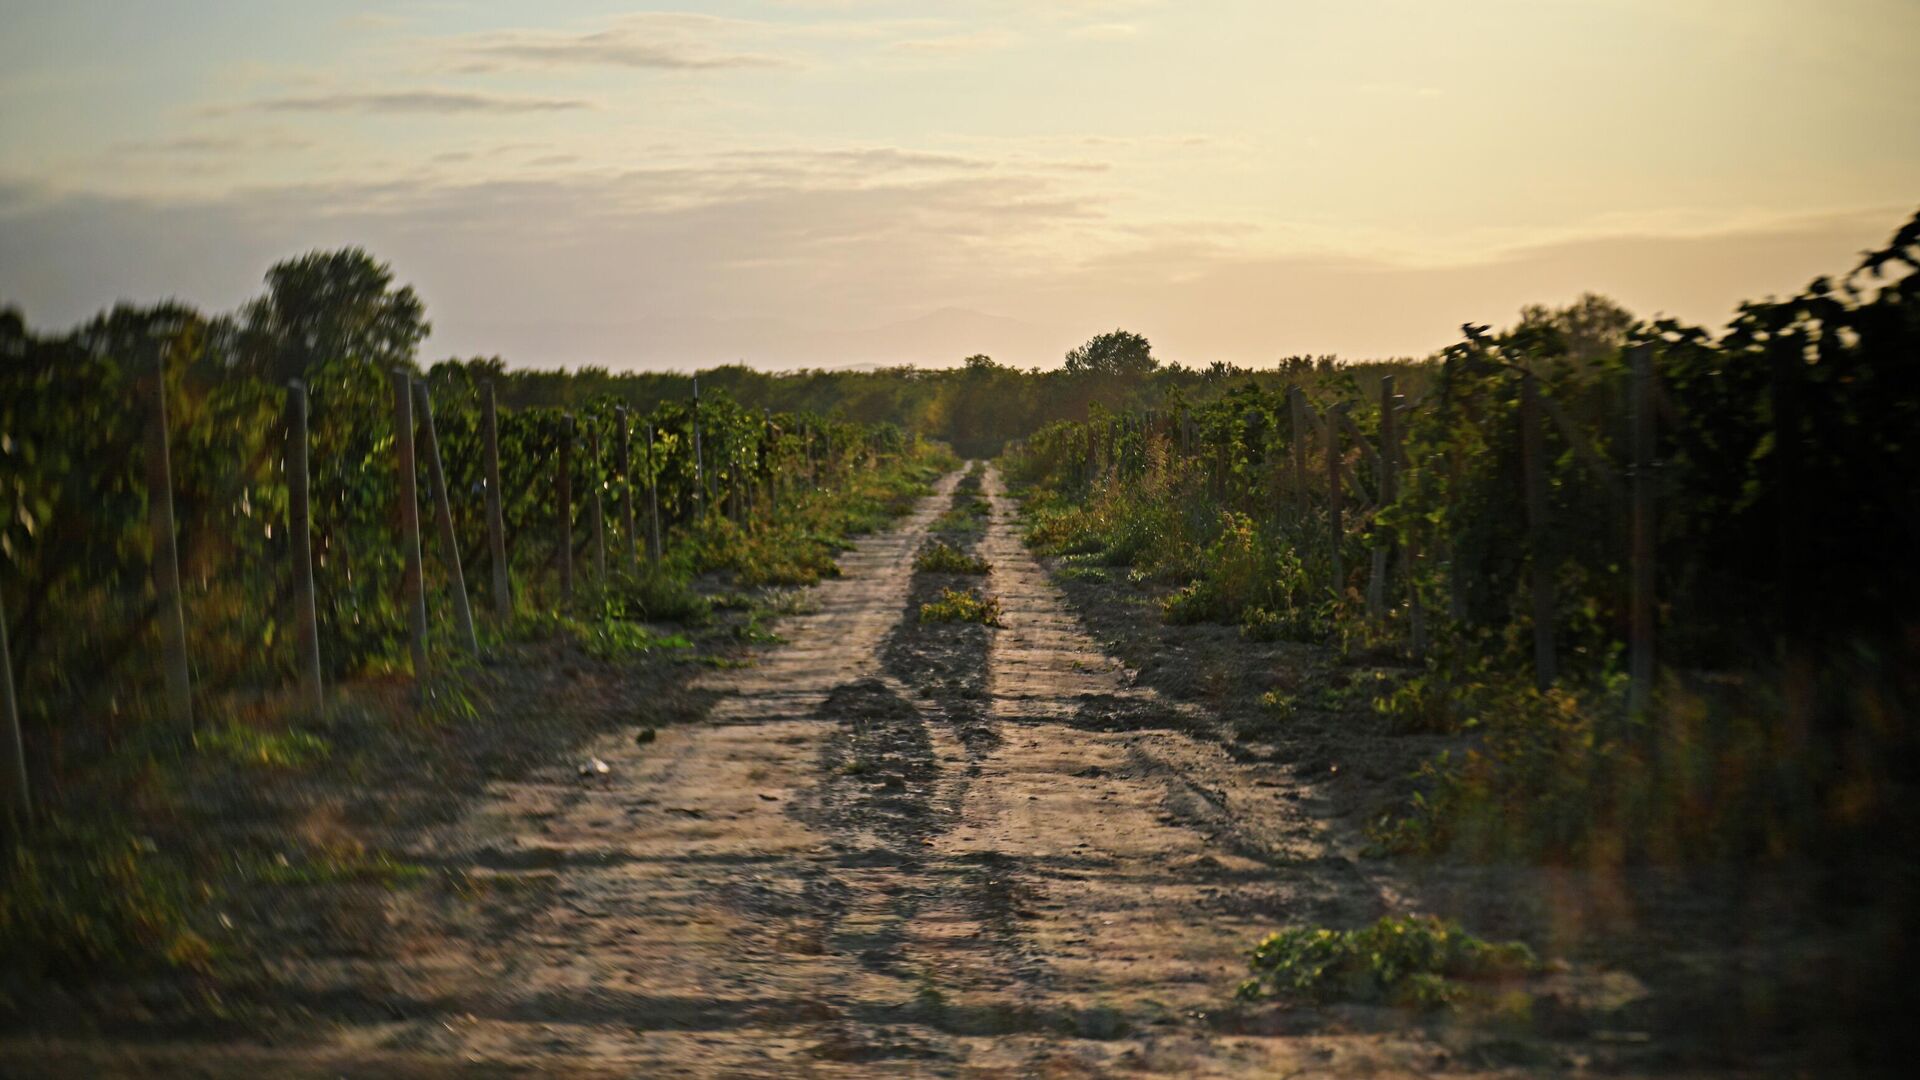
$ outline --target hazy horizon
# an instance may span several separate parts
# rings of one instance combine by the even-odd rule
[[[1740,300],[1794,292],[1815,275],[1841,273],[1910,214],[1920,186],[1920,74],[1901,57],[1920,32],[1920,7],[1895,0],[1849,0],[1813,12],[1785,2],[1313,3],[962,0],[744,0],[644,11],[607,3],[314,3],[292,11],[234,2],[122,6],[11,4],[0,51],[0,303],[16,303],[35,327],[65,328],[120,300],[179,299],[220,312],[256,294],[271,262],[317,248],[363,245],[421,293],[434,327],[422,357],[499,355],[515,366],[685,370],[739,362],[766,369],[952,363],[979,351],[1016,366],[1056,366],[1064,349],[1117,325],[1147,335],[1166,361],[1260,366],[1302,352],[1354,359],[1424,355],[1455,340],[1461,322],[1509,323],[1521,305],[1603,292],[1637,312],[1720,326]]]

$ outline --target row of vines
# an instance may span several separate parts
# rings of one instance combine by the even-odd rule
[[[1466,816],[1540,823],[1568,802],[1558,824],[1503,829],[1484,853],[1578,856],[1600,841],[1642,852],[1804,848],[1833,826],[1857,831],[1908,800],[1914,777],[1915,648],[1920,646],[1920,477],[1911,464],[1920,424],[1920,216],[1840,283],[1822,279],[1791,299],[1747,304],[1720,336],[1668,320],[1636,326],[1616,348],[1580,356],[1550,327],[1524,325],[1500,334],[1475,325],[1435,363],[1388,375],[1337,370],[1282,389],[1243,388],[1201,405],[1095,415],[1045,427],[1011,452],[1012,474],[1031,487],[1032,540],[1057,554],[1132,569],[1136,580],[1161,583],[1166,620],[1239,623],[1248,637],[1339,641],[1404,665],[1397,693],[1380,704],[1404,730],[1474,732],[1480,743],[1429,768],[1415,814],[1380,829],[1389,846],[1428,850],[1467,843]]]
[[[167,642],[152,469],[163,419],[187,663],[195,696],[280,693],[301,678],[295,539],[290,530],[289,440],[298,421],[285,386],[226,370],[205,346],[206,322],[186,310],[118,311],[69,336],[36,339],[13,323],[0,340],[0,575],[15,694],[28,756],[44,765],[93,758],[152,735]],[[305,371],[311,563],[320,665],[328,680],[407,669],[410,636],[395,388],[418,379],[431,413],[458,556],[475,609],[496,614],[482,626],[497,636],[514,610],[594,609],[594,615],[646,620],[653,590],[618,585],[727,569],[749,584],[809,571],[744,562],[738,538],[779,522],[783,510],[910,446],[900,429],[743,409],[720,393],[661,403],[643,414],[607,397],[572,411],[532,408],[497,413],[502,566],[489,541],[484,412],[490,389],[457,364],[397,373],[346,357]],[[430,639],[436,648],[459,644],[450,601],[455,563],[438,535],[426,443],[415,461]],[[495,570],[502,570],[511,606],[496,607]],[[426,413],[415,409],[415,436],[425,435]]]

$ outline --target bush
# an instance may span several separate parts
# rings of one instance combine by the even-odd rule
[[[1392,852],[1427,854],[1450,850],[1478,859],[1579,859],[1600,842],[1617,851],[1626,795],[1622,785],[1639,785],[1624,742],[1597,722],[1595,713],[1570,692],[1508,683],[1478,687],[1476,706],[1463,725],[1482,731],[1480,743],[1462,753],[1444,752],[1424,764],[1414,776],[1420,787],[1402,816],[1383,818],[1373,831],[1377,845]],[[1437,720],[1445,716],[1438,690],[1415,690],[1409,709],[1429,710]]]
[[[1461,705],[1459,693],[1436,673],[1430,672],[1410,679],[1385,696],[1376,700],[1374,706],[1376,712],[1387,719],[1390,729],[1399,734],[1444,734],[1459,730]]]
[[[1324,1003],[1343,1001],[1435,1008],[1454,1004],[1472,991],[1461,983],[1512,980],[1538,970],[1538,961],[1530,948],[1521,942],[1491,943],[1465,933],[1454,923],[1423,917],[1385,918],[1359,930],[1293,929],[1268,935],[1249,952],[1250,977],[1239,987],[1239,996],[1248,1000],[1276,994]]]
[[[675,573],[663,566],[642,567],[638,574],[616,576],[605,594],[605,614],[611,618],[698,625],[711,615],[711,603],[694,589],[685,575]]]
[[[1221,532],[1204,553],[1202,577],[1164,599],[1161,606],[1167,622],[1178,625],[1206,622],[1240,623],[1252,627],[1250,635],[1291,636],[1296,628],[1311,629],[1311,622],[1297,605],[1297,598],[1306,592],[1306,569],[1292,549],[1274,551],[1250,517],[1227,510],[1220,515]]]
[[[159,854],[151,841],[110,828],[83,828],[61,818],[41,823],[34,840],[14,846],[0,866],[0,948],[9,974],[32,978],[63,975],[99,967],[137,967],[161,964],[199,968],[209,957],[207,944],[188,928],[185,913],[193,904],[193,888],[183,873]]]

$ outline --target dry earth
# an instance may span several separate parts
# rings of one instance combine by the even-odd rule
[[[210,1075],[407,1075],[532,1073],[639,1076],[1279,1076],[1522,1075],[1619,1064],[1602,1032],[1506,1032],[1381,1009],[1234,1003],[1248,945],[1287,924],[1355,925],[1418,907],[1387,864],[1355,858],[1360,838],[1325,782],[1328,763],[1236,745],[1202,703],[1167,700],[1093,640],[1046,571],[1020,544],[1008,501],[991,471],[984,486],[993,509],[973,548],[993,565],[983,587],[1003,605],[1003,628],[919,622],[917,605],[953,578],[913,572],[913,556],[950,502],[955,475],[896,529],[864,539],[750,666],[701,676],[717,702],[704,719],[657,730],[628,727],[515,782],[494,782],[464,816],[411,838],[410,858],[455,872],[466,888],[391,892],[377,951],[289,968],[316,1021],[310,1040],[287,1043],[45,1044],[47,1068]],[[1585,993],[1609,977],[1563,973],[1544,977]],[[17,1043],[3,1060],[28,1073],[34,1059]],[[608,763],[605,775],[578,774],[589,755]]]

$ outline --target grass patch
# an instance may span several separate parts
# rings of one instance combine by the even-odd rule
[[[27,841],[14,843],[0,864],[0,953],[10,974],[26,978],[68,977],[87,970],[152,968],[157,965],[202,969],[212,957],[209,945],[189,928],[186,913],[207,895],[148,839],[116,828],[84,827],[62,817],[40,821]],[[0,1004],[5,1004],[9,989],[0,986]]]
[[[1484,991],[1484,984],[1515,980],[1536,971],[1540,965],[1532,949],[1520,942],[1491,943],[1466,933],[1451,922],[1421,917],[1386,918],[1356,930],[1297,928],[1268,935],[1249,952],[1250,977],[1242,983],[1237,994],[1244,999],[1280,996],[1326,1003],[1345,1001],[1429,1009],[1449,1007]]]
[[[712,604],[694,589],[685,574],[676,573],[664,565],[644,568],[638,573],[616,575],[603,595],[604,613],[608,618],[691,625],[701,625],[711,616]]]
[[[982,596],[976,589],[963,590],[943,589],[939,598],[921,605],[919,616],[920,622],[972,622],[995,627],[1002,626],[1000,605],[997,599]]]
[[[924,572],[979,575],[988,573],[991,568],[989,563],[983,558],[966,553],[940,540],[936,539],[920,549],[915,558],[914,569]]]
[[[300,768],[326,759],[331,753],[331,744],[323,737],[304,731],[264,731],[237,723],[228,724],[195,734],[196,745],[203,751],[239,765],[251,765],[275,768]]]
[[[989,514],[989,504],[984,500],[974,496],[956,495],[952,506],[935,520],[932,526],[933,532],[959,534],[975,534],[984,532]]]

